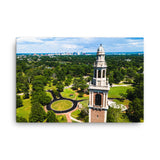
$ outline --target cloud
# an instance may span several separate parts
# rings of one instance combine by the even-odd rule
[[[118,52],[143,51],[143,38],[134,38],[136,37],[130,38],[112,38],[98,37],[92,38],[94,37],[19,37],[21,38],[17,38],[17,53],[47,53],[66,52],[96,52],[99,45],[99,44],[103,44],[103,46],[106,52]]]

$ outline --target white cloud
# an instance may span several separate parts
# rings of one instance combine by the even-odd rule
[[[18,43],[27,42],[42,42],[40,43],[44,42],[40,39],[42,38],[30,37],[18,37],[17,40]]]

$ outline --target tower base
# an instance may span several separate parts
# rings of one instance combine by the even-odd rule
[[[107,121],[107,110],[98,110],[90,108],[89,109],[89,122],[92,123],[106,123]]]

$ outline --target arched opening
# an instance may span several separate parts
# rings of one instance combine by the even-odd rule
[[[101,70],[98,70],[98,78],[101,78]]]
[[[96,94],[95,99],[95,105],[101,105],[101,95],[100,94]]]
[[[103,78],[105,78],[105,70],[103,70]]]

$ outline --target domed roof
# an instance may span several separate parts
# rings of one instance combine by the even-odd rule
[[[102,44],[100,44],[99,48],[97,50],[97,54],[105,54],[104,49],[102,46]]]

